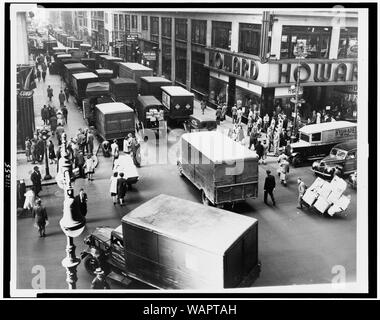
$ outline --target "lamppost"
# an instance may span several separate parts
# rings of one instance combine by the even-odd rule
[[[70,154],[67,148],[67,137],[65,132],[62,134],[61,157],[59,160],[59,171],[56,178],[58,186],[65,191],[65,196],[63,208],[63,216],[60,221],[60,225],[67,238],[66,256],[62,261],[62,266],[66,268],[66,272],[67,276],[66,281],[68,284],[69,289],[76,289],[77,273],[77,267],[80,263],[80,259],[75,256],[75,246],[72,238],[78,237],[83,232],[86,222],[86,221],[74,203],[74,191],[71,182],[71,170],[72,166],[70,158]]]
[[[48,162],[47,143],[47,139],[51,136],[49,135],[49,131],[47,128],[43,128],[43,129],[41,132],[41,137],[44,142],[44,146],[45,164],[45,175],[44,180],[48,180],[52,179],[52,176],[50,175]]]
[[[305,102],[303,99],[299,99],[300,91],[301,87],[300,86],[300,75],[301,63],[301,59],[304,59],[307,55],[302,42],[297,42],[294,49],[294,55],[297,59],[297,71],[296,86],[292,85],[291,88],[292,92],[295,92],[295,97],[291,99],[291,102],[294,103],[294,120],[292,134],[291,139],[293,143],[297,138],[298,126],[298,120],[297,122],[298,114],[298,107],[302,105],[301,104]]]

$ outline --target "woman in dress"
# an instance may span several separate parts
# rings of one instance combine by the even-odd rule
[[[110,192],[113,202],[114,205],[118,204],[117,203],[117,188],[118,172],[114,172],[110,179]]]
[[[86,171],[85,172],[88,176],[88,181],[92,181],[93,179],[92,177],[94,173],[95,169],[95,164],[94,160],[90,154],[86,156],[88,157],[87,158],[85,164]]]
[[[28,162],[32,161],[31,156],[31,141],[28,136],[25,141],[25,152],[27,160],[27,162]]]

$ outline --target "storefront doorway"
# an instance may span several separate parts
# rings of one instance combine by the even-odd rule
[[[229,77],[228,90],[228,100],[227,104],[229,108],[233,108],[232,107],[236,102],[235,103],[236,87],[236,78],[231,76]]]

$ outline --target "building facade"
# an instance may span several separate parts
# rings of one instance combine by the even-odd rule
[[[300,92],[305,102],[299,109],[302,116],[306,117],[314,110],[321,110],[327,106],[344,108],[347,118],[356,118],[357,77],[358,16],[356,12],[345,12],[317,11],[313,12],[281,11],[251,10],[208,11],[186,12],[130,12],[122,14],[123,20],[118,19],[125,24],[124,30],[126,37],[131,39],[126,51],[135,52],[131,57],[126,54],[126,61],[136,60],[153,68],[156,74],[161,75],[194,92],[200,97],[206,97],[211,105],[226,102],[230,108],[233,104],[242,105],[248,113],[249,106],[258,105],[262,114],[271,112],[279,104],[291,115],[294,105],[290,100],[295,96],[294,86],[299,74]],[[296,57],[294,51],[297,43],[302,43],[306,57],[301,60]],[[137,38],[138,44],[132,43]]]

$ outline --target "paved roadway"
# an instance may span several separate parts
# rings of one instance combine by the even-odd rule
[[[297,191],[296,178],[300,175],[309,186],[314,180],[314,176],[310,170],[310,166],[295,169],[291,168],[288,187],[277,184],[275,192],[277,207],[267,206],[262,202],[265,171],[269,167],[274,173],[278,165],[275,158],[269,158],[266,165],[260,165],[259,174],[259,194],[258,198],[236,206],[234,212],[256,218],[259,223],[259,258],[262,264],[262,270],[260,276],[252,286],[294,285],[305,284],[330,283],[334,275],[331,271],[335,265],[341,265],[345,267],[348,282],[355,280],[356,272],[356,192],[348,188],[347,193],[351,195],[351,203],[346,216],[327,217],[311,212],[297,210]],[[111,172],[111,159],[102,157],[99,153],[99,164],[93,182],[81,179],[75,182],[75,195],[83,185],[89,197],[86,229],[81,236],[75,239],[77,257],[86,247],[83,243],[83,238],[99,226],[118,227],[121,217],[144,202],[159,194],[163,193],[194,201],[200,202],[200,193],[189,181],[179,176],[175,165],[176,155],[176,144],[181,132],[170,135],[168,148],[169,152],[169,163],[155,164],[150,160],[139,169],[140,180],[127,195],[127,205],[123,208],[113,205],[108,191]],[[33,277],[32,268],[38,264],[46,269],[46,289],[63,289],[67,287],[65,270],[60,264],[65,255],[66,239],[59,226],[59,221],[62,216],[63,191],[55,185],[44,187],[40,194],[48,212],[49,222],[46,238],[39,238],[37,229],[33,227],[33,220],[29,217],[21,217],[17,219],[17,289],[31,289]],[[53,85],[56,101],[61,84],[58,76],[48,76],[46,84],[40,83],[35,93],[36,109],[36,124],[41,123],[39,109],[46,101],[45,95],[47,84]],[[69,125],[67,129],[70,135],[76,133],[77,129],[84,126],[82,115],[75,106],[74,102],[70,99],[69,108]],[[81,263],[78,267],[78,277],[77,288],[88,289],[93,278],[85,270]],[[154,148],[149,142],[143,148],[147,153],[142,152],[143,159],[147,159],[148,153],[152,156]],[[147,288],[142,283],[132,282],[129,288]],[[111,283],[112,288],[123,288],[115,283]],[[17,162],[20,168],[27,165],[25,160],[25,164]],[[199,112],[199,105],[197,101],[195,112]]]

